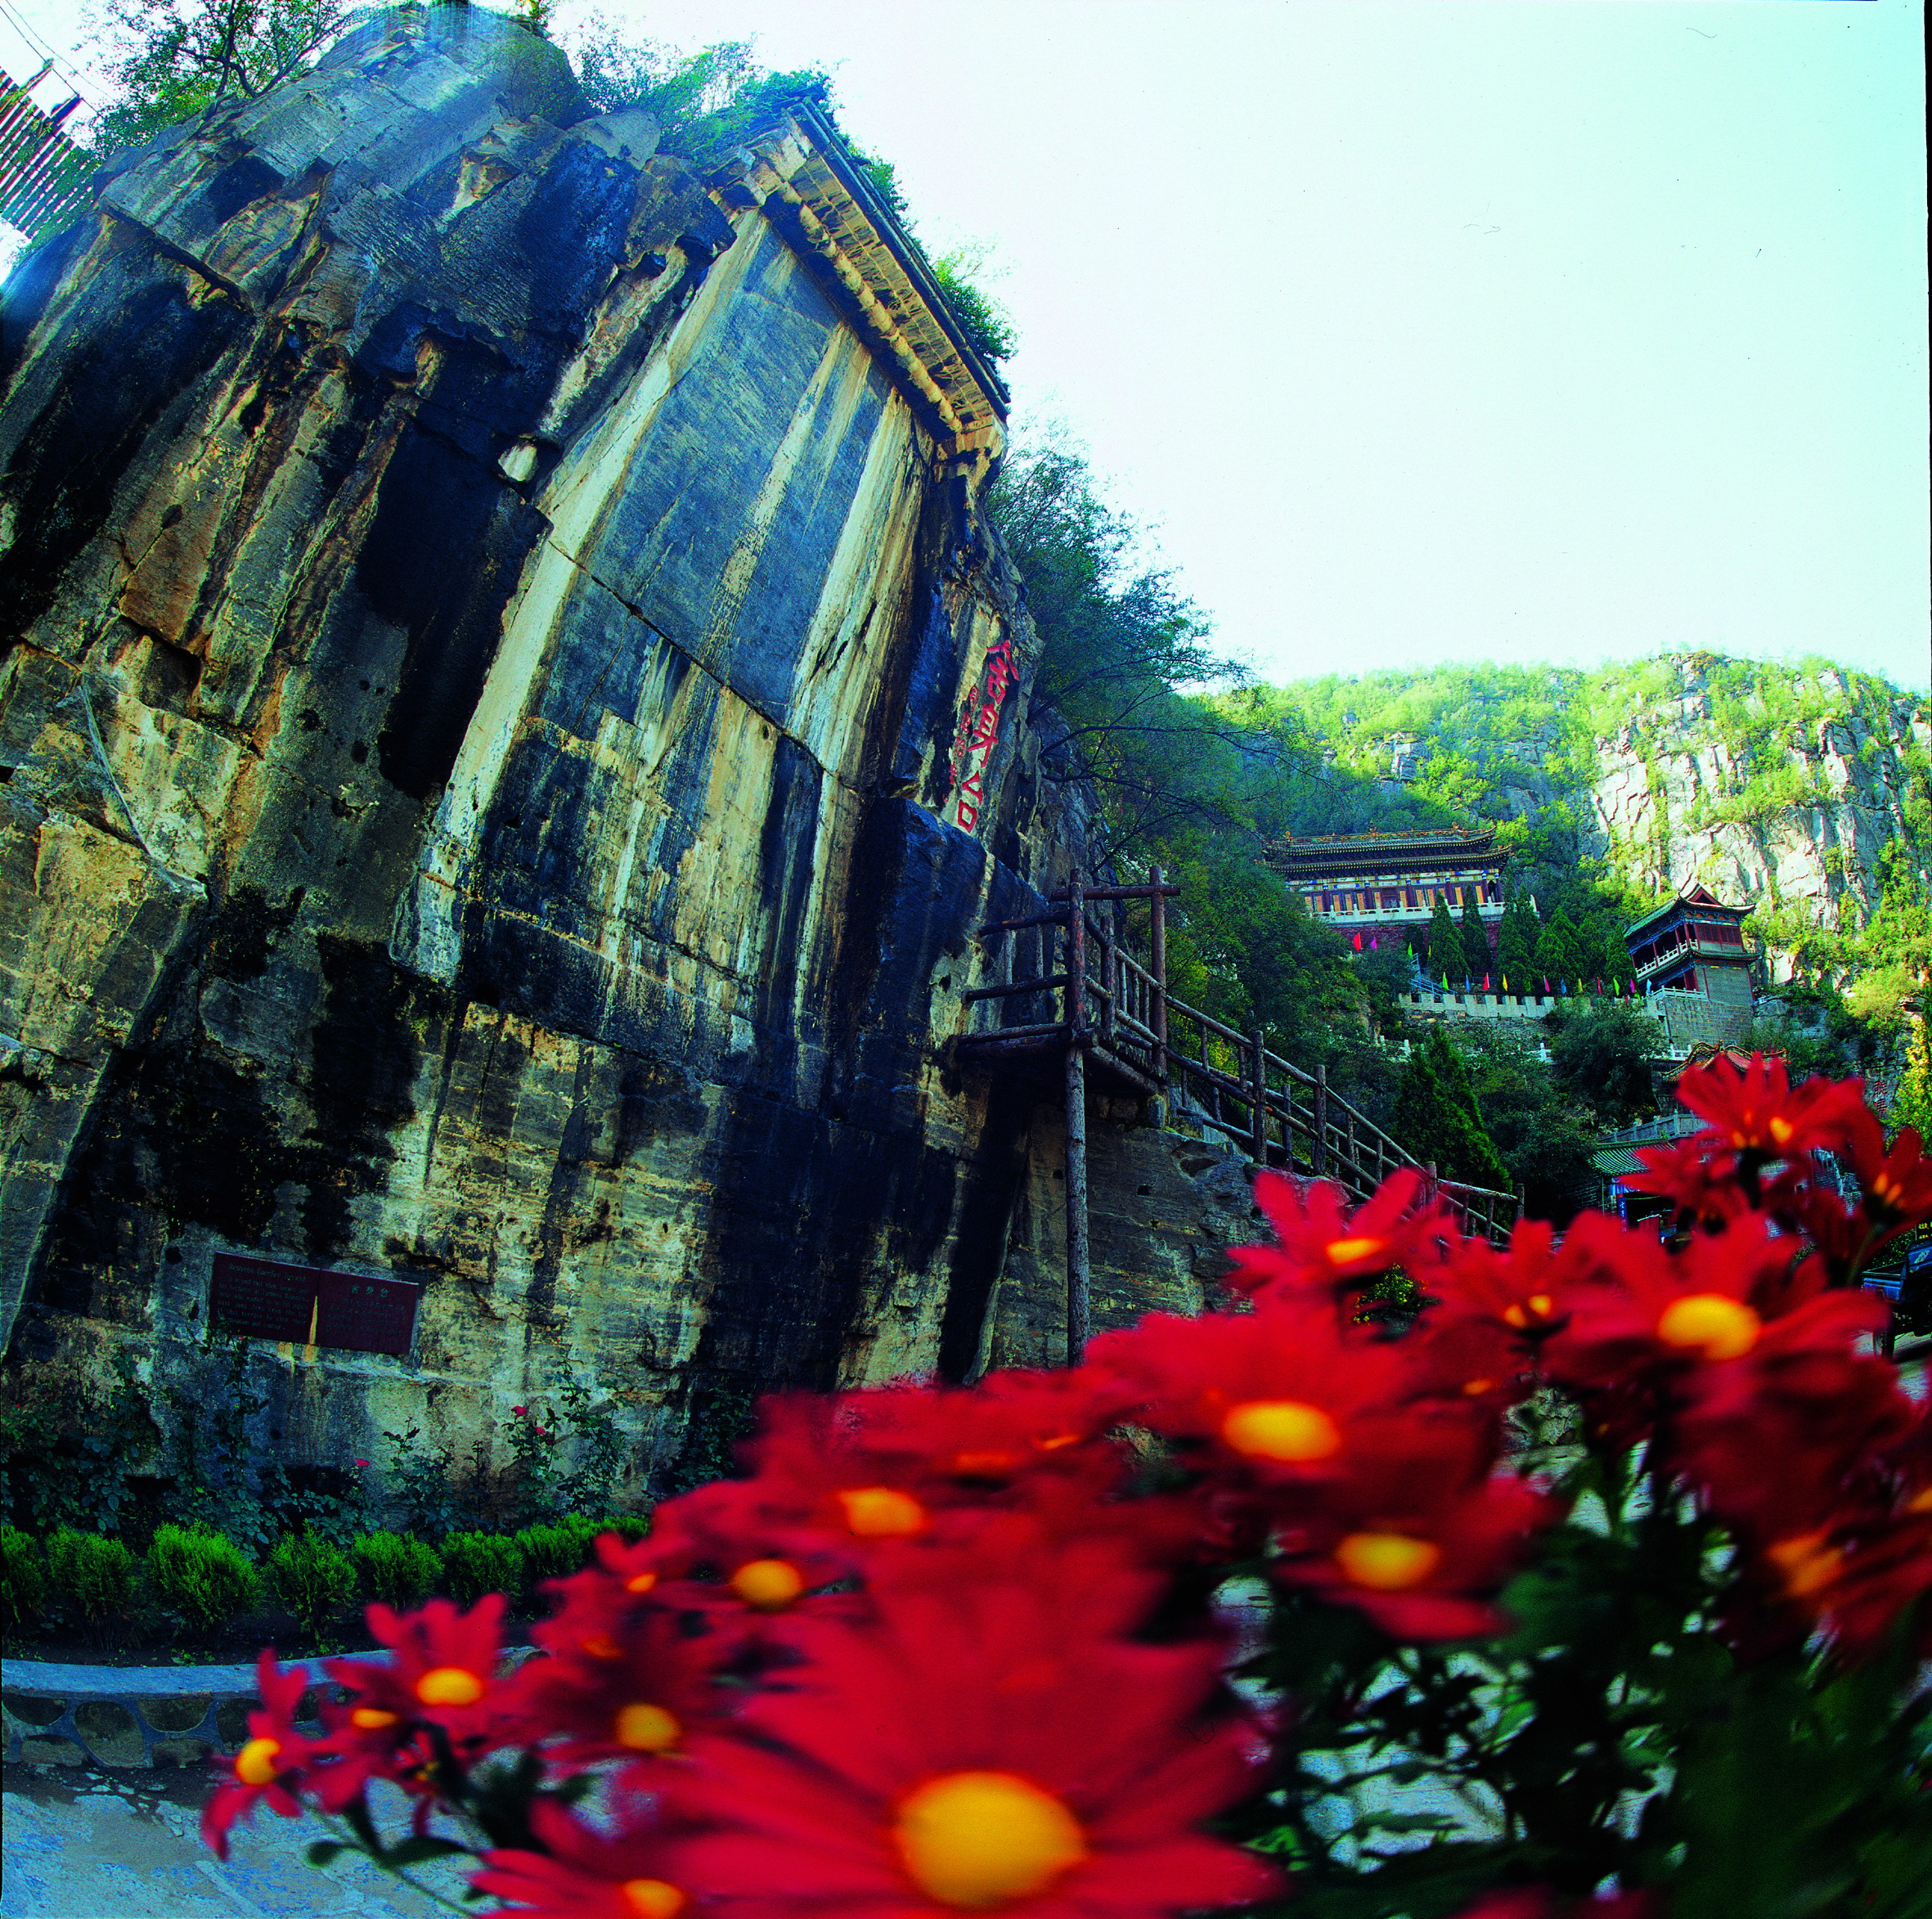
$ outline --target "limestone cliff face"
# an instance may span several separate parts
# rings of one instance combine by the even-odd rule
[[[336,1463],[410,1424],[466,1445],[565,1372],[613,1397],[660,1479],[758,1385],[853,1382],[1054,1353],[1052,1150],[1035,1096],[950,1070],[980,921],[1027,910],[1083,853],[1086,799],[1043,771],[1025,707],[1035,645],[1011,572],[978,518],[977,489],[1000,444],[1000,394],[822,126],[787,121],[707,177],[657,153],[647,119],[590,114],[560,55],[483,9],[398,10],[362,27],[304,79],[130,157],[91,217],[23,263],[7,290],[0,424],[0,1270],[16,1358],[134,1349],[158,1386],[204,1391],[216,1363],[202,1348],[211,1261],[223,1250],[421,1283],[411,1355],[258,1349],[283,1453]],[[1112,1315],[1200,1299],[1198,1248],[1179,1242],[1143,1274],[1100,1260]],[[1126,1209],[1213,1210],[1215,1169],[1148,1171],[1121,1145]]]
[[[1878,854],[1888,843],[1923,829],[1932,728],[1925,702],[1904,696],[1861,698],[1846,675],[1827,669],[1811,676],[1765,667],[1763,689],[1743,696],[1745,726],[1734,725],[1700,661],[1678,661],[1678,686],[1642,704],[1616,733],[1595,740],[1596,774],[1587,795],[1596,842],[1627,879],[1663,893],[1701,880],[1724,900],[1792,915],[1796,924],[1855,931],[1878,905]],[[1780,721],[1772,703],[1781,690],[1799,711]]]

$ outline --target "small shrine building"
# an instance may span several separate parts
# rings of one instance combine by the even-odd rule
[[[1413,832],[1285,838],[1268,855],[1268,863],[1305,902],[1310,912],[1346,931],[1362,933],[1364,942],[1384,932],[1402,935],[1428,924],[1439,899],[1459,917],[1466,901],[1473,898],[1494,949],[1504,907],[1501,872],[1508,854],[1496,847],[1494,827]]]
[[[1701,995],[1724,1014],[1727,1028],[1749,1020],[1753,1003],[1752,956],[1742,926],[1749,909],[1725,906],[1701,884],[1693,884],[1666,905],[1625,929],[1624,937],[1638,989],[1647,994],[1670,991]]]

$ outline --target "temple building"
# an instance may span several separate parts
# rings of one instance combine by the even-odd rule
[[[1439,898],[1459,917],[1466,901],[1472,897],[1494,946],[1503,911],[1502,869],[1508,855],[1496,847],[1494,828],[1287,838],[1271,851],[1267,863],[1303,898],[1311,912],[1343,929],[1371,937],[1427,927]]]
[[[1694,884],[1667,904],[1624,930],[1638,989],[1654,1000],[1660,994],[1692,996],[1706,1003],[1709,1013],[1697,1037],[1719,1045],[1736,1037],[1750,1021],[1753,1009],[1752,955],[1742,928],[1748,909],[1725,906],[1701,884]],[[1687,1015],[1692,1010],[1687,1002],[1679,1009]]]

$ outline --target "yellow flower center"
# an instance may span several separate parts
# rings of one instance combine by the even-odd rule
[[[1060,1800],[1025,1779],[1008,1773],[969,1771],[945,1774],[925,1782],[901,1802],[894,1835],[909,1876],[923,1892],[940,1903],[982,1912],[1040,1893],[1089,1855],[1081,1827]]]
[[[1906,1504],[1905,1510],[1907,1513],[1915,1514],[1932,1512],[1932,1486],[1928,1486],[1914,1495]]]
[[[1703,1293],[1687,1296],[1673,1301],[1660,1317],[1656,1329],[1658,1337],[1667,1346],[1698,1350],[1710,1360],[1731,1359],[1748,1353],[1757,1342],[1763,1323],[1750,1306],[1725,1295]]]
[[[1766,1548],[1767,1557],[1779,1569],[1787,1594],[1799,1600],[1808,1597],[1832,1583],[1842,1565],[1844,1556],[1840,1550],[1826,1544],[1824,1533],[1817,1532],[1773,1543]]]
[[[627,1593],[636,1595],[640,1595],[649,1592],[658,1581],[656,1571],[645,1571],[634,1575],[626,1581],[625,1589]]]
[[[619,1890],[628,1908],[639,1919],[672,1919],[688,1903],[685,1892],[663,1880],[640,1878],[622,1882]]]
[[[1389,1249],[1389,1241],[1379,1237],[1344,1237],[1328,1243],[1324,1249],[1330,1263],[1338,1267],[1369,1258],[1384,1256]]]
[[[633,1702],[621,1708],[616,1716],[614,1731],[617,1742],[631,1750],[652,1753],[666,1751],[677,1744],[682,1735],[682,1726],[674,1715],[659,1706],[645,1702]]]
[[[264,1787],[273,1781],[279,1769],[275,1762],[281,1750],[281,1742],[271,1737],[261,1737],[251,1738],[243,1746],[236,1757],[235,1769],[236,1777],[246,1785]]]
[[[1465,1395],[1472,1397],[1480,1396],[1489,1392],[1494,1389],[1495,1382],[1490,1378],[1477,1378],[1465,1382],[1461,1389]]]
[[[616,1661],[623,1657],[623,1648],[609,1634],[595,1633],[582,1638],[579,1643],[581,1650],[594,1658],[606,1661]]]
[[[483,1696],[486,1688],[482,1677],[467,1669],[449,1666],[431,1669],[417,1680],[415,1688],[416,1699],[428,1706],[463,1707],[475,1704]]]
[[[805,1579],[794,1566],[781,1559],[769,1558],[753,1561],[738,1568],[729,1582],[739,1598],[757,1611],[772,1611],[781,1610],[796,1599],[805,1589]]]
[[[1319,1407],[1292,1400],[1245,1401],[1231,1407],[1222,1422],[1222,1436],[1231,1449],[1244,1455],[1285,1463],[1306,1463],[1328,1458],[1341,1449],[1341,1436],[1332,1418]]]
[[[357,1729],[366,1731],[384,1730],[398,1723],[399,1715],[393,1712],[372,1707],[361,1707],[354,1710],[350,1716],[352,1725]]]
[[[863,1539],[910,1536],[924,1530],[928,1515],[919,1501],[908,1494],[883,1486],[842,1490],[837,1494],[850,1531]]]
[[[1373,1591],[1395,1592],[1409,1589],[1427,1580],[1441,1562],[1441,1550],[1434,1543],[1393,1533],[1364,1532],[1346,1535],[1335,1548],[1333,1557],[1346,1577],[1354,1584]]]
[[[1768,1123],[1768,1130],[1773,1140],[1781,1146],[1788,1143],[1794,1135],[1795,1128],[1790,1121],[1781,1116],[1772,1116]]]
[[[1553,1297],[1545,1292],[1529,1296],[1525,1301],[1512,1304],[1503,1310],[1502,1316],[1507,1324],[1518,1329],[1525,1329],[1532,1319],[1547,1319],[1553,1310]]]
[[[1085,1436],[1080,1432],[1064,1432],[1039,1439],[1035,1442],[1041,1451],[1054,1451],[1079,1443]]]
[[[1002,1450],[961,1450],[952,1460],[951,1471],[955,1476],[986,1480],[1004,1479],[1013,1473],[1018,1463],[1013,1454]]]
[[[1902,1196],[1903,1187],[1888,1175],[1881,1172],[1873,1180],[1871,1189],[1871,1196],[1882,1205],[1889,1208],[1894,1207]]]

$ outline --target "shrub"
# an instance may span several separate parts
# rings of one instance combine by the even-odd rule
[[[315,1535],[286,1535],[277,1544],[267,1563],[267,1579],[276,1596],[312,1634],[320,1634],[325,1626],[344,1614],[354,1603],[358,1580],[357,1562],[348,1552]]]
[[[140,1565],[133,1552],[119,1540],[62,1528],[46,1541],[48,1596],[74,1622],[97,1625],[133,1610]]]
[[[443,1547],[446,1588],[451,1596],[467,1606],[492,1592],[514,1593],[523,1580],[524,1552],[517,1538],[481,1532],[467,1532],[451,1535]]]
[[[443,1571],[443,1557],[433,1547],[422,1541],[393,1532],[380,1531],[357,1537],[350,1548],[360,1575],[364,1594],[369,1598],[400,1610],[419,1604],[441,1581]]]
[[[0,1526],[0,1617],[9,1629],[32,1629],[42,1621],[47,1601],[48,1576],[46,1554],[39,1543],[20,1529]]]
[[[532,1589],[542,1580],[567,1577],[582,1568],[591,1556],[594,1539],[606,1528],[600,1522],[573,1513],[553,1525],[531,1525],[513,1536],[525,1558],[525,1578]]]
[[[165,1524],[157,1528],[147,1555],[147,1574],[154,1598],[164,1608],[201,1630],[209,1630],[248,1611],[259,1602],[261,1577],[244,1552],[222,1534],[197,1526],[184,1527]]]

